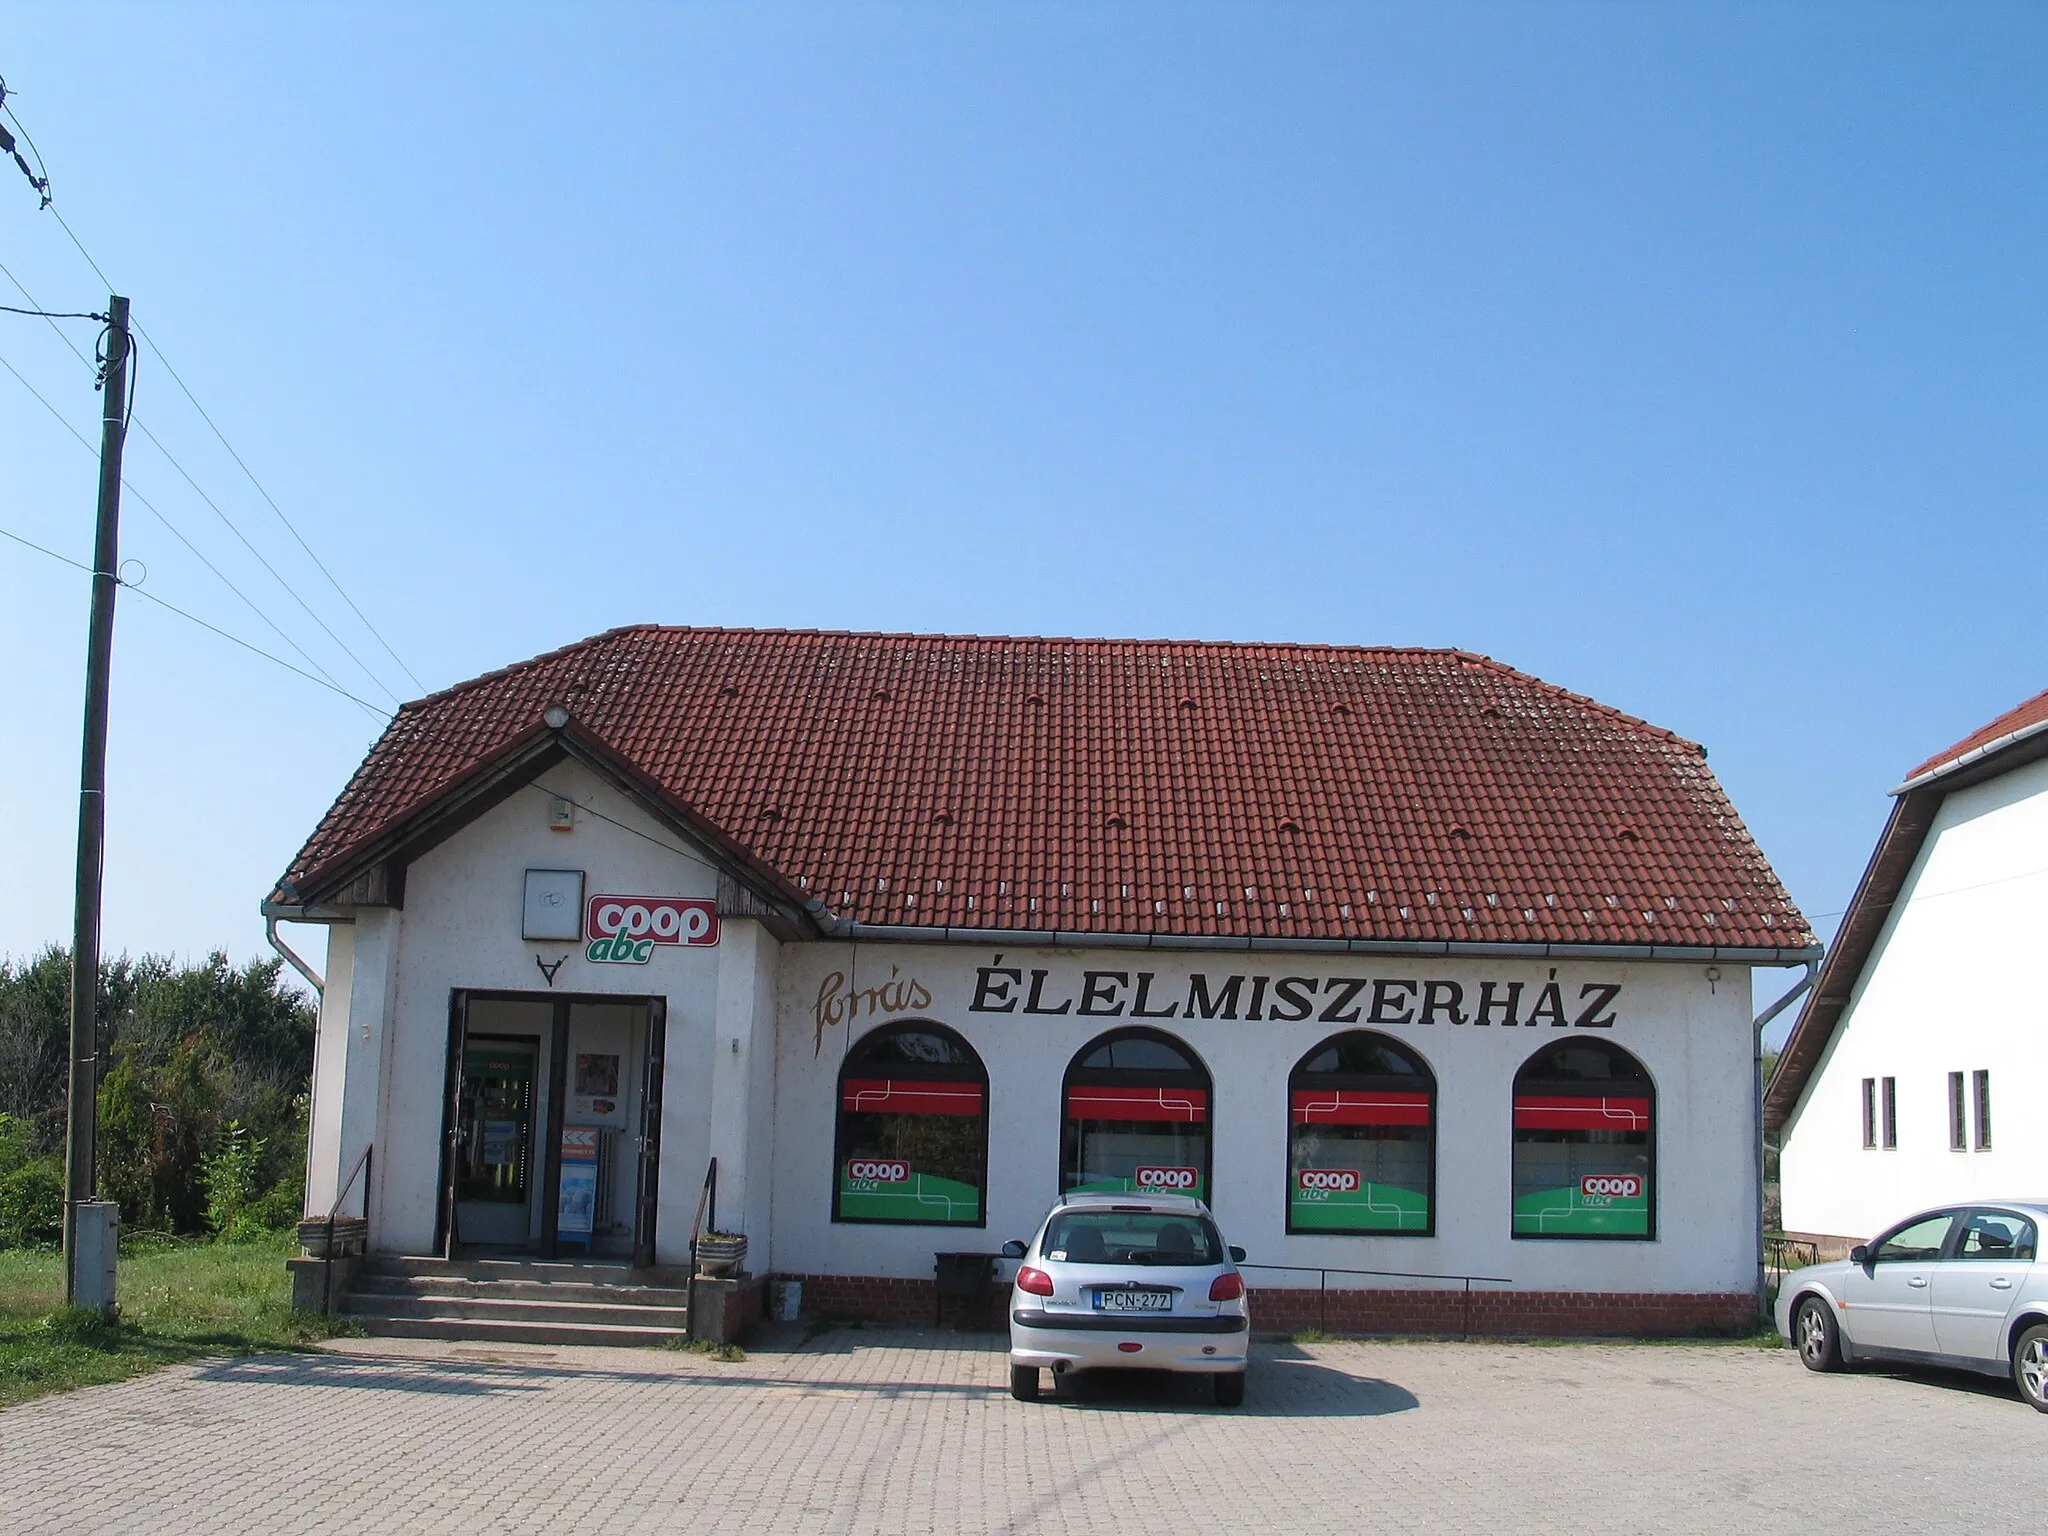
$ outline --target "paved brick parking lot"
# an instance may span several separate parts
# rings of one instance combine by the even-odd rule
[[[510,1531],[905,1533],[1252,1531],[1717,1531],[1760,1525],[1806,1531],[2038,1530],[2048,1506],[2048,1423],[1994,1383],[1960,1377],[1808,1376],[1790,1353],[1731,1347],[1355,1343],[1259,1346],[1245,1409],[1218,1412],[1183,1384],[1107,1378],[1062,1401],[1028,1407],[1007,1397],[1005,1359],[995,1338],[850,1330],[729,1365],[661,1352],[426,1346],[355,1340],[334,1354],[223,1359],[0,1412],[0,1531],[29,1532]]]

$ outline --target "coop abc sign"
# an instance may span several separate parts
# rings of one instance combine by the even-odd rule
[[[703,898],[599,895],[589,899],[585,921],[586,958],[594,962],[644,964],[649,961],[656,946],[710,947],[719,942],[719,924],[715,901]]]
[[[849,1181],[855,1184],[907,1183],[911,1175],[907,1162],[895,1160],[854,1159],[846,1164],[846,1174]]]
[[[1641,1177],[1634,1175],[1622,1174],[1618,1175],[1587,1175],[1581,1179],[1581,1198],[1588,1203],[1606,1203],[1615,1198],[1636,1200],[1644,1193]]]

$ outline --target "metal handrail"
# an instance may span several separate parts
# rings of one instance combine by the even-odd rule
[[[332,1317],[336,1312],[332,1281],[332,1271],[334,1255],[334,1226],[340,1209],[359,1175],[364,1176],[364,1202],[365,1244],[367,1240],[367,1219],[370,1184],[367,1175],[374,1149],[374,1142],[367,1144],[333,1202],[325,1219],[325,1242],[323,1252],[323,1298],[327,1314]]]
[[[1466,1275],[1346,1268],[1331,1266],[1285,1265],[1241,1263],[1237,1266],[1240,1270],[1273,1270],[1305,1273],[1314,1272],[1319,1275],[1319,1330],[1328,1331],[1328,1275],[1333,1273],[1377,1277],[1462,1281],[1461,1322],[1461,1337],[1469,1336],[1471,1288],[1474,1283],[1513,1284],[1511,1277]]]
[[[709,1230],[716,1231],[716,1202],[718,1158],[714,1155],[710,1159],[693,1218],[688,1245],[688,1270],[685,1282],[694,1303],[694,1285],[697,1269],[698,1241],[700,1233],[706,1229],[705,1222],[708,1206]],[[695,1308],[693,1304],[685,1310],[685,1338],[694,1341]]]

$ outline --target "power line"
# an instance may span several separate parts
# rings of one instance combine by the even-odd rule
[[[303,551],[356,617],[376,640],[378,644],[422,694],[428,691],[426,685],[395,650],[379,629],[375,626],[315,551],[253,472],[179,374],[161,348],[147,332],[136,325],[135,330],[147,343],[188,400],[274,513]],[[31,172],[26,162],[14,148],[11,137],[5,136],[5,129],[0,129],[0,137],[6,137],[7,141],[3,147],[13,155],[41,197],[42,207],[50,212],[75,248],[109,292],[113,291],[114,285],[55,205],[51,192],[46,167],[32,137],[11,108],[6,105],[7,92],[4,79],[0,79],[0,110],[14,122],[22,137],[36,157],[43,174],[39,176]],[[314,619],[336,642],[379,688],[395,699],[396,694],[382,683],[326,625],[315,613]],[[292,595],[312,615],[311,609],[294,590]],[[145,427],[145,432],[162,452],[162,446]],[[279,577],[280,583],[289,591],[293,590]],[[180,474],[185,473],[179,465]],[[188,482],[192,478],[186,474]],[[235,530],[240,538],[240,530]],[[271,569],[265,561],[266,569]],[[16,281],[16,287],[22,286]],[[214,510],[219,513],[217,505]],[[207,498],[211,507],[211,499]]]
[[[145,423],[136,420],[135,425],[238,540],[324,633],[328,636],[370,681],[396,703],[399,697],[355,653],[254,545],[161,442]]]
[[[149,345],[167,372],[280,521],[327,581],[387,654],[423,694],[430,690],[395,650],[320,558],[212,419],[149,333],[138,326],[137,331]]]
[[[388,713],[331,682],[323,679],[208,622],[157,596],[138,584],[129,582],[116,575],[116,583],[134,594],[241,648],[273,663],[364,708],[381,721],[389,719]],[[1,536],[87,575],[96,574],[90,565],[68,557],[4,528],[0,528]]]
[[[146,329],[137,324],[136,329],[195,410],[299,546],[376,641],[422,693],[428,692],[426,685],[405,662],[340,583],[246,463]],[[53,203],[49,210],[81,256],[110,291],[114,286]]]
[[[47,320],[66,319],[87,319],[104,322],[109,318],[104,314],[88,312],[55,312],[39,309],[30,309],[4,305],[0,305],[0,312],[43,318]]]
[[[347,697],[354,698],[329,673],[259,607],[151,502],[132,486],[124,475],[121,483],[177,540],[295,652],[320,674],[326,685]],[[76,429],[4,356],[0,356],[0,364],[22,384],[88,453],[93,453],[91,445]]]
[[[396,703],[397,697],[395,691],[388,687],[320,617],[282,574],[278,572],[237,526],[154,434],[145,423],[133,419],[133,405],[134,393],[131,387],[129,397],[130,420],[165,457],[197,494],[250,553],[292,598],[376,686]],[[204,563],[247,603],[288,645],[331,682],[335,681],[308,652],[265,615],[243,594],[209,561],[173,526],[170,530]],[[0,263],[0,271],[32,305],[37,302],[21,282],[4,263]],[[51,329],[81,363],[92,366],[69,337],[56,327],[52,320]],[[167,526],[171,527],[154,506],[137,493],[137,499]],[[78,437],[82,444],[90,448],[81,435],[71,428],[74,437]],[[47,400],[42,400],[46,408],[57,414]],[[9,365],[9,369],[19,380],[22,376]],[[128,484],[124,475],[123,484]],[[36,393],[31,386],[31,393]],[[37,398],[42,399],[38,392]]]

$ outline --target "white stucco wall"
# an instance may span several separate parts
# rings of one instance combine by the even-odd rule
[[[711,1110],[722,949],[657,947],[648,965],[593,964],[575,942],[531,942],[521,938],[524,873],[527,868],[581,868],[587,893],[715,897],[717,873],[702,857],[587,770],[565,764],[544,774],[545,783],[625,827],[579,811],[573,833],[550,831],[545,794],[524,789],[410,865],[404,910],[364,908],[330,936],[328,988],[318,1041],[312,1198],[332,1188],[336,1158],[345,1172],[366,1137],[375,1136],[372,1245],[383,1252],[430,1252],[435,1228],[450,999],[455,989],[666,998],[667,1018],[659,1261],[682,1262],[702,1172],[711,1150]],[[534,961],[565,959],[550,989]],[[347,1059],[341,1094],[330,1091],[335,1058]],[[753,1011],[750,997],[738,1005],[742,1017]],[[752,986],[753,969],[736,978]]]
[[[1568,998],[1589,982],[1621,983],[1614,1027],[1597,1031],[1409,1024],[1383,1027],[1426,1059],[1438,1077],[1437,1233],[1429,1238],[1286,1235],[1287,1077],[1297,1059],[1344,1024],[992,1014],[972,1012],[978,967],[994,963],[994,949],[864,944],[828,944],[786,946],[778,995],[774,1239],[777,1267],[785,1272],[929,1277],[935,1250],[996,1248],[1007,1238],[1028,1238],[1057,1193],[1062,1078],[1071,1056],[1098,1033],[1142,1022],[1185,1039],[1213,1074],[1213,1204],[1225,1233],[1257,1262],[1505,1276],[1522,1288],[1652,1292],[1742,1292],[1755,1284],[1749,973],[1725,963],[1711,986],[1701,964],[1567,963],[1554,968]],[[857,991],[915,977],[933,1001],[914,1013],[955,1027],[981,1054],[991,1080],[987,1230],[831,1224],[837,1070],[853,1039],[902,1012],[819,1029],[814,1008],[823,982],[836,971]],[[1657,1239],[1645,1242],[1512,1239],[1510,1090],[1516,1070],[1535,1051],[1570,1033],[1610,1040],[1639,1056],[1656,1081]],[[1484,980],[1525,982],[1525,1011],[1553,969],[1547,964],[1205,952],[1011,950],[1002,964],[1050,971],[1045,999],[1076,997],[1083,969],[1155,973],[1154,1000],[1186,998],[1189,974],[1457,979],[1471,998]],[[1304,1283],[1267,1274],[1259,1284]]]
[[[377,1141],[371,1243],[383,1252],[430,1252],[435,1229],[450,993],[459,988],[553,995],[663,996],[668,1008],[658,1259],[680,1263],[708,1157],[720,1158],[720,1225],[748,1232],[754,1270],[928,1278],[936,1249],[989,1249],[1030,1234],[1057,1192],[1062,1077],[1072,1055],[1099,1033],[1141,1021],[1184,1039],[1212,1073],[1213,1199],[1225,1231],[1259,1263],[1507,1276],[1520,1288],[1640,1292],[1744,1292],[1755,1283],[1749,975],[1740,965],[1687,963],[1468,961],[1239,951],[1007,950],[1003,965],[1048,972],[1047,998],[1078,998],[1084,970],[1152,973],[1154,1005],[1187,998],[1190,976],[1413,978],[1456,980],[1473,1000],[1483,982],[1522,983],[1525,1015],[1553,973],[1576,1017],[1583,986],[1618,985],[1610,1029],[1408,1022],[1381,1026],[1428,1061],[1438,1080],[1436,1232],[1427,1238],[1286,1235],[1287,1077],[1296,1060],[1329,1035],[1370,1021],[1266,1020],[976,1012],[977,981],[998,951],[972,946],[776,942],[756,921],[726,917],[716,948],[659,948],[645,967],[590,963],[577,942],[531,943],[520,937],[525,869],[583,868],[587,893],[715,896],[715,870],[595,776],[569,765],[544,774],[545,782],[626,827],[580,813],[573,834],[549,831],[546,795],[524,789],[410,866],[404,911],[363,908],[330,935],[328,988],[316,1051],[312,1199],[319,1203],[368,1138]],[[954,1027],[980,1051],[991,1080],[988,1222],[985,1230],[831,1223],[838,1066],[853,1039],[876,1024],[917,1015]],[[1516,1069],[1544,1045],[1569,1037],[1608,1039],[1639,1056],[1656,1082],[1657,1237],[1648,1242],[1511,1238],[1511,1094]],[[906,1006],[820,1026],[819,988],[836,971],[844,991],[904,982],[888,994]],[[550,990],[534,963],[564,959]],[[913,977],[930,1002],[909,1004]],[[1260,1284],[1315,1283],[1265,1274]]]
[[[2039,762],[1946,797],[1835,1034],[1783,1136],[1780,1174],[1786,1228],[1860,1240],[1918,1208],[1966,1199],[2048,1195],[2048,1127],[2031,1107],[2048,1066],[2048,1006],[2038,979],[2038,958],[2048,926],[2048,762]],[[1948,1073],[1991,1074],[1993,1147],[1987,1151],[1949,1150]],[[1897,1150],[1863,1149],[1861,1080],[1897,1079]]]

